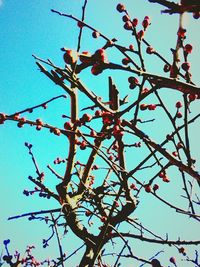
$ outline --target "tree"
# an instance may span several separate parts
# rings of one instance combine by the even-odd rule
[[[25,189],[23,193],[27,196],[38,195],[46,200],[57,203],[58,207],[29,212],[10,217],[10,220],[25,217],[30,221],[40,220],[49,225],[52,232],[49,238],[43,240],[43,247],[46,248],[53,237],[57,239],[59,254],[57,258],[38,262],[32,255],[33,245],[27,248],[25,258],[18,252],[13,256],[9,249],[10,239],[4,239],[5,252],[2,259],[10,266],[28,265],[67,266],[69,261],[80,249],[83,253],[80,260],[76,259],[77,266],[128,266],[128,264],[149,264],[154,267],[170,265],[183,266],[181,259],[188,266],[200,266],[198,250],[195,251],[193,246],[199,245],[200,241],[198,236],[190,233],[191,238],[186,239],[184,229],[173,238],[173,227],[166,228],[165,222],[161,219],[168,217],[175,226],[177,221],[182,224],[187,224],[185,229],[194,229],[199,221],[199,194],[200,175],[198,171],[198,164],[194,131],[198,130],[198,120],[200,115],[197,107],[200,94],[200,89],[194,82],[191,73],[190,57],[193,52],[193,45],[186,39],[188,31],[183,27],[184,13],[193,13],[194,18],[199,18],[199,5],[195,2],[189,5],[184,1],[180,4],[168,1],[148,1],[161,5],[167,19],[171,19],[168,13],[180,17],[176,30],[176,42],[173,48],[167,47],[171,53],[169,59],[148,40],[148,32],[153,30],[150,17],[146,14],[141,23],[129,11],[124,4],[118,3],[115,11],[117,17],[121,16],[124,32],[131,38],[121,41],[119,36],[110,38],[87,21],[86,13],[88,1],[84,0],[81,18],[52,9],[52,14],[75,22],[78,29],[77,49],[66,47],[61,48],[63,60],[60,66],[49,59],[45,60],[33,54],[39,71],[61,89],[63,94],[11,114],[1,113],[0,122],[3,126],[12,120],[20,129],[29,125],[39,131],[47,131],[55,143],[62,138],[66,144],[64,158],[58,157],[54,160],[55,167],[48,165],[49,173],[41,171],[31,143],[25,142],[37,175],[29,175],[28,179],[34,184],[34,189]],[[42,109],[48,111],[48,105],[60,98],[67,100],[68,108],[62,111],[63,126],[55,119],[53,125],[39,118],[33,115]],[[80,241],[78,248],[71,255],[65,248],[60,237],[61,232],[67,239],[71,231]],[[155,253],[147,256],[147,249],[143,252],[143,242],[154,246]],[[92,42],[89,50],[84,51],[84,33]],[[55,188],[49,181],[50,172],[55,178]],[[155,231],[161,221],[162,227]],[[192,247],[186,250],[186,246]],[[28,113],[28,118],[24,117]]]

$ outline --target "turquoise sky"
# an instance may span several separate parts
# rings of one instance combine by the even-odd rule
[[[83,1],[79,0],[67,0],[63,1],[49,0],[0,0],[0,78],[0,112],[10,114],[41,103],[53,97],[63,94],[62,90],[55,85],[39,72],[34,60],[32,54],[45,59],[50,58],[55,64],[64,66],[62,55],[60,48],[65,47],[74,49],[77,45],[77,37],[78,33],[76,23],[66,18],[53,14],[50,10],[55,9],[68,14],[72,14],[80,18]],[[67,144],[65,138],[49,135],[45,129],[39,132],[32,128],[27,126],[22,129],[17,128],[15,122],[7,122],[0,126],[0,184],[0,253],[3,248],[2,241],[7,238],[11,239],[11,251],[18,249],[22,252],[27,245],[35,243],[37,247],[35,254],[41,259],[58,254],[55,239],[50,242],[50,248],[42,249],[42,238],[48,238],[50,231],[43,222],[30,222],[26,219],[21,219],[14,221],[6,221],[9,216],[37,210],[59,207],[56,202],[44,200],[35,196],[26,198],[22,193],[24,189],[30,189],[34,186],[26,179],[30,175],[35,175],[35,170],[27,150],[23,142],[33,143],[33,150],[37,158],[41,170],[47,172],[49,176],[47,183],[53,189],[56,183],[55,179],[48,173],[46,166],[57,157],[66,158]],[[175,48],[178,16],[161,15],[161,6],[149,3],[145,0],[123,0],[132,18],[138,17],[140,24],[146,14],[150,16],[152,23],[145,36],[152,46],[162,54],[171,62],[171,55],[170,48]],[[136,216],[143,217],[144,225],[148,225],[160,234],[171,233],[170,238],[175,240],[179,237],[187,240],[200,238],[198,224],[190,219],[160,206],[149,197],[137,212]],[[89,0],[86,12],[86,21],[110,38],[117,38],[120,44],[130,44],[132,40],[130,34],[124,30],[121,15],[116,10],[117,0]],[[200,39],[199,34],[200,20],[194,20],[191,15],[186,15],[184,21],[187,32],[187,42],[193,45],[194,51],[190,57],[193,80],[199,86],[199,79]],[[69,99],[60,98],[48,106],[47,110],[40,108],[32,114],[24,114],[33,119],[40,118],[44,121],[62,127],[64,122],[61,116],[69,113]],[[93,52],[104,44],[101,40],[95,40],[91,38],[91,32],[84,28],[81,51],[89,51]],[[105,97],[104,89],[106,81],[98,77],[90,77],[87,72],[81,76],[85,83]],[[160,250],[166,248],[149,246],[137,242],[134,250],[140,257],[150,258]],[[200,147],[197,139],[200,128],[198,124],[191,128],[191,145],[194,151],[194,155],[197,159],[196,169],[200,169]],[[160,141],[164,139],[165,124],[159,112],[154,114],[160,123],[158,128],[154,125],[151,129],[147,129],[153,137]],[[161,74],[163,65],[156,59],[147,56],[147,71]],[[161,92],[170,105],[174,107],[175,101],[181,99],[181,94],[173,91]],[[82,244],[76,240],[72,243],[72,236],[68,235],[64,242],[67,253],[71,253]],[[169,187],[165,186],[161,194],[167,198],[176,193],[176,182],[174,181]],[[119,73],[114,73],[114,78],[122,93],[122,98],[126,94],[122,92],[126,86],[124,80],[120,78]],[[69,263],[70,267],[75,265],[80,258],[81,254],[77,254]],[[199,112],[199,101],[192,106],[194,116]],[[111,52],[108,56],[114,60],[119,60],[119,55],[115,52]],[[168,258],[177,252],[172,248],[170,251],[166,250],[166,254]],[[157,208],[163,210],[162,215],[157,216],[153,215]],[[181,267],[192,266],[187,262],[181,262]],[[186,208],[185,202],[181,203],[177,197],[177,204]],[[161,253],[160,258],[170,265],[166,258]],[[131,261],[127,260],[125,267],[134,265]],[[127,159],[128,164],[131,164],[132,154]],[[63,168],[59,166],[58,170],[62,174]],[[189,250],[190,256],[193,257],[193,250]],[[181,187],[178,191],[178,195],[182,194]],[[177,174],[172,171],[172,176]],[[106,80],[106,74],[102,75]],[[135,266],[139,266],[138,261]]]

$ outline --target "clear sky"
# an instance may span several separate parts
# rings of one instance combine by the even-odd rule
[[[83,0],[67,0],[63,1],[49,0],[0,0],[0,22],[1,27],[0,38],[0,112],[10,114],[41,103],[55,96],[63,94],[62,90],[55,85],[39,72],[32,55],[33,54],[45,59],[49,58],[58,65],[64,66],[61,47],[77,48],[77,31],[76,23],[69,19],[53,14],[50,10],[55,9],[65,13],[72,14],[80,18]],[[57,204],[51,200],[47,201],[36,197],[25,197],[22,193],[24,189],[34,187],[26,178],[30,175],[34,176],[35,171],[24,142],[32,143],[40,168],[46,172],[46,166],[57,157],[66,157],[66,140],[49,134],[44,130],[38,132],[27,126],[22,129],[17,128],[15,122],[8,122],[0,126],[0,204],[0,253],[3,248],[2,241],[7,238],[11,239],[11,249],[23,251],[26,245],[34,243],[38,246],[36,252],[38,257],[44,258],[50,255],[58,255],[56,243],[51,241],[52,246],[45,250],[41,249],[42,238],[47,238],[49,234],[48,227],[42,222],[28,222],[27,218],[14,221],[6,221],[9,216],[42,209],[57,208]],[[175,48],[178,16],[161,15],[161,7],[154,4],[149,4],[147,0],[123,0],[132,18],[137,17],[141,23],[145,15],[150,15],[152,23],[145,37],[152,45],[171,62],[171,55],[170,48]],[[88,4],[85,21],[101,31],[110,38],[116,37],[121,44],[132,42],[130,34],[124,31],[121,16],[116,10],[117,0],[88,0]],[[160,233],[172,232],[171,238],[176,240],[180,234],[182,239],[200,239],[199,226],[190,219],[179,216],[163,207],[163,215],[155,218],[152,214],[152,209],[148,209],[148,205],[154,205],[153,210],[158,207],[151,200],[138,211],[137,217],[144,216],[145,225],[156,225],[155,229]],[[188,32],[187,36],[188,42],[193,44],[194,52],[190,57],[192,66],[193,80],[199,86],[199,79],[200,39],[199,34],[200,20],[193,20],[192,15],[186,15],[184,21]],[[48,106],[48,110],[38,109],[30,118],[42,118],[46,123],[55,123],[62,128],[63,122],[60,115],[69,113],[69,99],[60,98]],[[89,50],[93,52],[104,43],[100,40],[92,40],[90,31],[84,30],[81,51]],[[191,144],[194,148],[195,157],[200,158],[200,148],[197,139],[200,128],[196,126],[191,129],[192,133]],[[100,90],[104,85],[97,76],[89,78],[83,74],[84,82]],[[147,62],[148,72],[162,73],[162,66],[157,59]],[[149,258],[157,253],[160,248],[144,247],[145,254],[141,252],[141,247],[137,246],[135,250],[142,256]],[[169,102],[181,98],[181,93],[165,92]],[[81,244],[76,242],[69,245],[69,241],[65,241],[68,253],[73,252],[73,245],[76,249]],[[163,126],[152,128],[152,136],[163,133]],[[163,195],[176,194],[173,186],[164,189]],[[123,89],[124,83],[117,74],[113,74],[117,84]],[[194,114],[198,113],[199,107],[199,101],[193,105]],[[54,189],[55,182],[52,175],[51,180],[47,182]],[[191,221],[194,230],[189,232],[187,224]],[[186,262],[181,262],[181,267],[191,266]],[[200,162],[197,160],[197,168],[200,168]],[[75,259],[70,266],[74,266]],[[77,259],[81,256],[77,253]],[[59,171],[62,173],[62,166]],[[129,164],[132,159],[128,159]],[[175,216],[173,220],[171,216]]]

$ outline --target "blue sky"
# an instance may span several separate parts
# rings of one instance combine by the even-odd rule
[[[80,18],[82,1],[78,0],[71,1],[39,0],[28,1],[24,0],[0,0],[0,19],[1,23],[0,40],[0,72],[1,76],[0,83],[0,111],[9,114],[43,102],[55,96],[63,94],[62,90],[56,86],[39,72],[32,55],[33,54],[45,59],[49,58],[58,65],[64,66],[61,47],[76,48],[78,31],[75,22],[52,13],[50,9],[56,9],[62,12],[75,15]],[[14,122],[8,122],[0,126],[0,178],[1,182],[0,195],[0,200],[2,204],[0,208],[0,242],[7,238],[11,239],[11,248],[23,250],[27,244],[35,243],[39,246],[36,252],[38,256],[44,258],[50,254],[57,254],[55,241],[51,241],[52,247],[41,251],[41,239],[48,236],[48,229],[44,223],[36,222],[29,222],[25,219],[14,221],[6,221],[9,216],[31,211],[49,208],[57,208],[57,204],[52,201],[45,201],[36,197],[26,198],[22,193],[25,188],[32,188],[31,183],[26,179],[30,175],[34,175],[35,170],[24,144],[25,141],[32,143],[35,154],[42,170],[46,171],[46,165],[53,162],[56,157],[66,157],[67,144],[65,139],[50,135],[44,130],[38,132],[27,126],[22,129],[17,128]],[[162,54],[165,54],[166,58],[171,62],[171,55],[170,48],[175,47],[178,16],[160,15],[161,6],[150,4],[145,0],[123,1],[130,13],[131,17],[138,17],[140,23],[146,14],[151,17],[152,24],[146,35],[146,39]],[[121,15],[117,13],[115,7],[118,2],[114,0],[89,0],[86,15],[86,21],[93,26],[101,31],[110,38],[116,37],[122,44],[132,42],[129,32],[124,32],[121,20]],[[163,227],[172,231],[171,238],[176,238],[180,234],[183,239],[199,238],[197,222],[192,222],[194,231],[189,230],[189,219],[170,213],[163,208],[163,215],[156,218],[156,227],[159,232],[163,234]],[[194,51],[190,58],[192,65],[193,81],[199,84],[200,37],[196,34],[199,30],[200,20],[193,20],[192,15],[187,15],[185,19],[186,23],[188,43],[193,43]],[[40,117],[45,121],[62,127],[63,122],[60,115],[69,113],[69,99],[61,98],[50,104],[48,110],[39,109],[31,115],[34,119]],[[102,40],[92,40],[90,31],[85,29],[81,47],[81,51],[89,50],[93,52],[103,44]],[[138,211],[137,216],[143,216],[145,224],[154,225],[155,219],[152,215],[153,210],[148,208],[148,203],[156,208],[159,203],[155,204],[151,199]],[[88,80],[88,73],[82,75],[83,81],[96,90],[101,90],[105,85],[105,81],[100,81],[100,77],[92,77]],[[196,126],[191,128],[192,135],[191,144],[194,148],[194,156],[199,157],[199,145],[196,139],[200,127]],[[162,73],[162,64],[156,59],[149,59],[147,66],[149,72]],[[181,94],[171,92],[161,92],[171,105],[181,98]],[[162,126],[162,119],[156,114],[158,120],[160,119],[160,129],[152,127],[151,135],[157,137],[158,131],[162,134],[166,130]],[[159,248],[145,247],[145,253],[149,258],[155,254]],[[167,197],[174,193],[175,182],[170,187],[163,189],[163,194]],[[125,85],[118,73],[114,73],[114,78],[118,86],[123,89]],[[69,246],[69,241],[64,241],[69,252],[78,247],[81,243],[75,242]],[[199,102],[193,104],[194,114],[198,113]],[[50,187],[54,188],[55,180],[50,176],[52,180],[47,180]],[[135,249],[142,256],[141,250],[138,245]],[[175,220],[168,219],[171,215],[175,216]],[[110,53],[110,57],[115,57],[115,53]],[[182,263],[182,267],[190,265]],[[130,165],[132,159],[127,159]],[[199,160],[196,167],[200,167]],[[59,172],[63,171],[61,166]]]

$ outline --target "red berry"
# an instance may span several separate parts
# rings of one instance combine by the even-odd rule
[[[149,193],[152,191],[151,186],[152,185],[147,184],[145,185],[144,186],[145,190],[148,194]]]
[[[177,151],[173,151],[175,152],[172,152],[172,155],[175,157],[179,156],[178,155]]]
[[[155,184],[153,187],[154,192],[155,191],[159,189],[159,185]]]
[[[196,98],[197,100],[197,95],[195,94],[189,94],[188,97],[189,101],[191,102],[195,100]]]
[[[114,158],[111,154],[108,158],[108,159],[112,161]]]
[[[90,122],[92,118],[93,117],[89,114],[85,113],[85,115],[84,113],[81,119],[82,122]]]
[[[187,30],[180,27],[177,33],[177,35],[181,38],[185,38],[186,31]]]
[[[42,129],[42,125],[37,125],[36,127],[36,131],[37,129],[38,131]]]
[[[96,131],[95,131],[92,129],[90,133],[90,134],[92,137],[96,137],[97,135]]]
[[[103,124],[106,125],[111,125],[112,123],[112,119],[109,117],[103,117]]]
[[[155,53],[154,52],[154,48],[150,46],[148,46],[146,50],[146,53],[151,54]]]
[[[144,19],[149,20],[150,20],[150,17],[149,16],[145,16]]]
[[[125,23],[126,22],[130,20],[130,18],[127,14],[123,16],[122,19]]]
[[[13,119],[15,120],[19,120],[20,116],[20,114],[18,113],[14,115]]]
[[[87,146],[87,145],[86,141],[82,141],[80,145],[80,149],[83,150],[85,150]]]
[[[133,77],[129,77],[128,80],[129,84],[130,83],[129,87],[130,89],[134,89],[138,84],[139,86],[139,80],[137,78]]]
[[[54,134],[60,136],[61,135],[61,131],[59,129],[55,128],[53,132]]]
[[[119,3],[116,8],[118,12],[122,13],[123,12],[125,11],[125,6],[123,4]]]
[[[71,130],[73,128],[73,124],[70,122],[65,122],[64,127],[64,129],[69,130]]]
[[[94,38],[98,38],[100,35],[100,33],[96,31],[95,30],[92,34],[93,39]]]
[[[137,34],[138,39],[141,40],[144,36],[144,31],[142,30],[140,30]]]
[[[106,222],[107,218],[104,216],[102,216],[101,219],[102,222]]]
[[[182,104],[179,100],[176,104],[176,108],[181,108],[182,106]]]
[[[157,106],[155,105],[157,104],[150,104],[149,106],[148,104],[148,109],[151,110],[155,110]]]
[[[105,49],[102,48],[97,50],[96,51],[94,55],[94,59],[99,62],[99,61],[102,62],[107,62],[107,59]]]
[[[128,78],[128,82],[131,84],[139,85],[137,84],[139,84],[139,80],[136,78],[131,76],[131,77]]]
[[[138,19],[136,17],[134,20],[133,18],[132,25],[134,27],[136,27],[138,24]]]
[[[128,65],[130,63],[130,59],[128,58],[123,58],[122,61],[123,66],[124,65]]]
[[[131,45],[129,45],[129,49],[132,51],[134,51],[134,47],[131,43]]]
[[[131,189],[136,190],[137,190],[137,188],[135,184],[133,182],[130,186]]]
[[[119,207],[119,204],[116,200],[115,203],[115,207]]]
[[[83,28],[84,24],[83,22],[79,21],[78,20],[77,25],[79,28]]]
[[[26,120],[23,116],[22,119],[21,117],[17,125],[20,129],[21,128],[23,127],[25,122],[26,122]]]
[[[43,125],[43,123],[41,119],[36,119],[36,124],[39,125]]]
[[[170,141],[173,139],[171,135],[169,134],[167,134],[166,138],[169,142]],[[182,115],[182,114],[181,113],[181,115]]]
[[[165,177],[165,173],[164,172],[160,172],[159,175],[160,179],[161,178]]]
[[[177,118],[182,118],[182,116],[183,116],[181,112],[177,112]]]
[[[190,63],[186,62],[184,62],[184,64],[183,62],[181,66],[184,71],[188,71],[190,68]]]
[[[148,19],[144,19],[142,23],[142,25],[144,29],[145,31],[146,29],[149,25],[149,20]]]
[[[140,106],[140,110],[146,110],[148,107],[148,105],[146,104],[141,104]]]
[[[189,54],[190,53],[192,52],[193,46],[190,44],[186,44],[184,48],[184,51]]]
[[[179,253],[184,254],[182,255],[186,255],[186,251],[184,247],[180,247],[182,248],[179,248]]]
[[[102,111],[100,110],[96,110],[95,112],[95,116],[100,117],[102,115]]]
[[[125,22],[124,27],[124,29],[128,30],[132,30],[132,23],[130,21],[126,21],[128,22]]]
[[[163,182],[169,183],[170,181],[169,177],[167,176],[165,176],[162,178]]]

